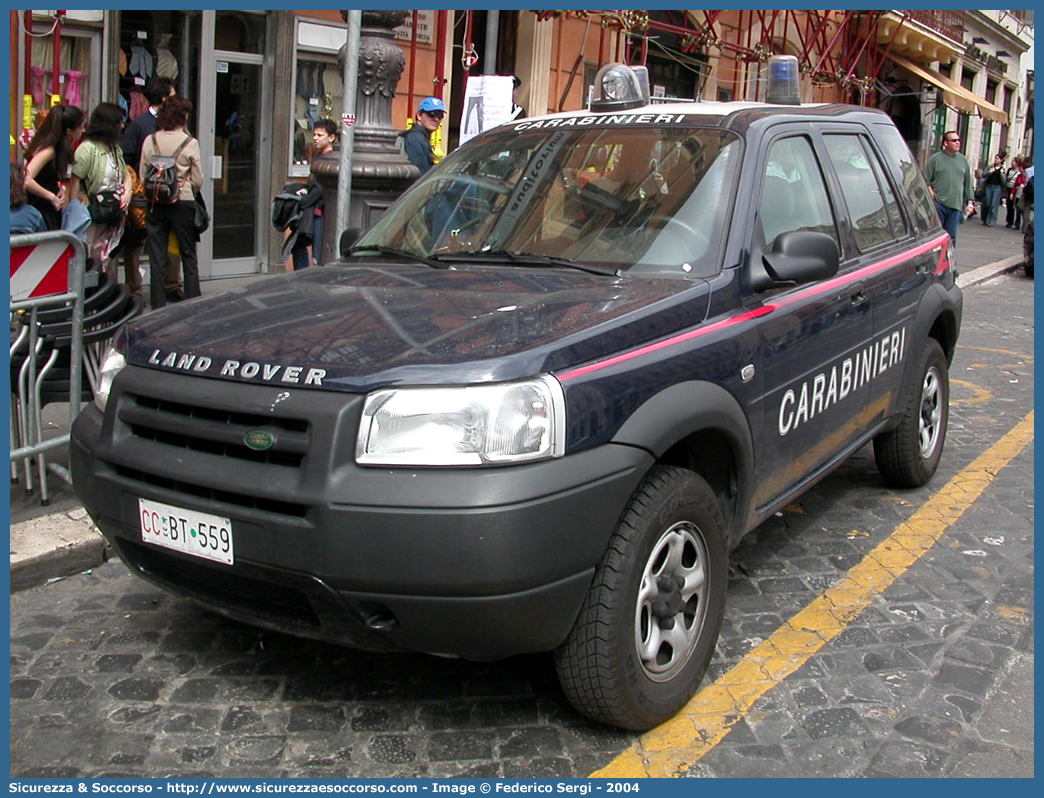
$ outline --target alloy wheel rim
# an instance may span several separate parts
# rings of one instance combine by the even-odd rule
[[[660,682],[668,681],[686,666],[699,639],[705,621],[708,584],[707,566],[708,562],[707,548],[699,528],[691,521],[682,521],[667,529],[654,546],[644,567],[636,603],[635,624],[635,645],[644,671],[650,679]]]
[[[919,428],[919,445],[921,457],[926,460],[931,457],[934,452],[940,438],[942,414],[941,391],[941,385],[939,373],[935,368],[930,368],[926,374],[923,382],[920,407]]]

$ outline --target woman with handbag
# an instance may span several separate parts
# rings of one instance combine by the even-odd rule
[[[196,195],[202,186],[203,176],[199,142],[185,131],[193,104],[186,98],[176,95],[166,100],[157,111],[157,131],[143,141],[139,172],[146,187],[147,207],[146,223],[147,247],[150,264],[150,304],[153,309],[165,306],[167,300],[164,285],[168,255],[167,244],[171,230],[176,235],[182,263],[185,299],[201,295],[197,261]],[[149,177],[153,158],[174,158],[178,190],[172,202],[160,202],[150,194]]]
[[[85,113],[73,105],[59,104],[52,107],[25,151],[25,186],[28,203],[40,212],[49,230],[58,230],[62,228],[62,211],[67,206],[71,195],[61,183],[69,179],[69,171],[74,159],[74,151],[84,131]]]
[[[115,263],[111,256],[122,238],[125,218],[133,188],[119,143],[124,121],[124,111],[118,104],[102,102],[92,112],[82,142],[76,151],[69,188],[71,197],[79,197],[82,188],[91,217],[91,223],[84,236],[90,254],[98,259],[110,278],[117,280]]]

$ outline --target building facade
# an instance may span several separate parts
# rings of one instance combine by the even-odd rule
[[[406,20],[392,30],[405,64],[380,123],[404,130],[418,101],[429,94],[443,97],[449,110],[437,145],[446,152],[458,141],[464,88],[469,74],[517,75],[522,81],[517,100],[531,115],[583,107],[598,66],[610,61],[647,64],[654,96],[717,101],[764,99],[764,68],[770,54],[786,53],[798,56],[805,102],[849,102],[880,107],[893,116],[921,164],[938,146],[944,130],[960,130],[965,153],[975,165],[988,162],[996,152],[1031,153],[1033,144],[1033,11],[521,11],[396,11]],[[339,11],[101,10],[10,12],[12,161],[40,112],[58,98],[89,110],[101,101],[120,101],[132,116],[143,110],[141,90],[150,75],[168,74],[195,106],[190,126],[201,143],[207,180],[203,191],[214,220],[200,245],[200,276],[211,278],[282,270],[281,239],[268,222],[269,200],[283,184],[310,174],[312,124],[319,118],[340,119],[344,97],[343,68],[337,56],[346,39],[345,19]],[[387,66],[379,48],[361,58],[360,92],[383,92],[374,76]]]

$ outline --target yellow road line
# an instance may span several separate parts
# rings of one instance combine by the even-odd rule
[[[836,585],[817,597],[718,679],[698,692],[676,717],[649,732],[592,777],[623,778],[672,777],[684,771],[720,742],[758,699],[797,670],[869,606],[871,602],[923,556],[983,493],[999,472],[1033,440],[1033,411],[998,441],[952,479],[855,566]]]

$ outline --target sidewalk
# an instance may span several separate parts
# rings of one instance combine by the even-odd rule
[[[11,545],[11,591],[20,590],[100,565],[108,559],[107,545],[91,523],[71,487],[53,473],[49,477],[49,505],[41,508],[37,491],[26,496],[23,482],[11,485],[10,499]],[[1018,268],[1022,262],[1022,234],[1002,227],[987,228],[976,217],[959,229],[957,256],[960,286],[966,289],[1004,272]],[[44,425],[50,435],[61,435],[67,427],[68,405],[49,405],[44,412]],[[203,295],[222,292],[270,275],[258,275],[249,277],[204,281]],[[48,460],[68,468],[68,453],[63,449],[51,452]]]

